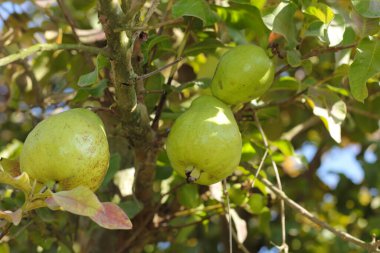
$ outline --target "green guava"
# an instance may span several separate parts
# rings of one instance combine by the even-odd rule
[[[213,78],[211,85],[212,94],[216,97],[228,104],[236,105],[235,104],[248,102],[263,95],[270,87],[274,78],[274,64],[262,48],[254,45],[241,45],[230,50],[221,57]]]
[[[232,112],[229,107],[215,97],[209,96],[201,96],[193,101],[189,109],[176,120],[169,134],[166,144],[166,149],[171,165],[178,174],[186,178],[188,182],[194,182],[199,184],[208,185],[215,183],[227,177],[236,169],[240,161],[242,144],[241,136],[239,129]]]
[[[46,183],[53,182],[58,183],[58,190],[69,190],[80,185],[85,186],[94,191],[99,187],[105,175],[108,168],[110,155],[107,138],[102,121],[96,114],[89,110],[81,108],[69,110],[50,117],[42,121],[30,132],[25,141],[20,157],[20,164],[21,170],[27,173],[32,179],[36,179],[40,183]]]

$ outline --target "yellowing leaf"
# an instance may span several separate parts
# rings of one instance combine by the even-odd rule
[[[19,161],[17,160],[13,160],[5,158],[0,158],[0,166],[4,171],[9,173],[11,176],[16,177],[20,175],[21,174],[20,169]]]
[[[312,4],[304,11],[308,14],[314,16],[324,23],[327,24],[329,24],[334,18],[334,14],[331,8],[328,6],[322,3],[315,3],[313,4]]]
[[[102,205],[94,193],[88,188],[83,186],[79,186],[69,191],[62,191],[52,194],[52,197],[56,204],[60,206],[65,210],[72,213],[79,215],[88,216],[92,216],[102,210]]]
[[[25,195],[29,195],[32,189],[30,183],[28,175],[24,172],[20,175],[16,177],[12,177],[11,175],[4,171],[0,171],[0,183],[7,184],[11,186],[24,192]]]

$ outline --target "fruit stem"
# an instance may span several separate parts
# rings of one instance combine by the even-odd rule
[[[193,166],[190,166],[185,169],[186,180],[188,183],[192,183],[199,179],[202,172],[202,171],[198,169]]]

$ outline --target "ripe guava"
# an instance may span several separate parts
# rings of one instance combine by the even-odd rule
[[[177,118],[169,134],[166,144],[167,153],[172,166],[177,173],[186,178],[188,182],[194,182],[199,184],[208,185],[218,182],[231,174],[237,167],[240,161],[242,144],[241,135],[237,124],[230,108],[221,101],[211,96],[201,96],[193,101],[189,109]]]
[[[274,76],[274,64],[262,48],[254,45],[241,45],[230,50],[221,57],[213,78],[211,85],[212,94],[216,97],[228,104],[236,104],[248,102],[263,95],[268,90],[272,83]]]
[[[86,109],[79,108],[69,110],[50,117],[42,121],[30,132],[25,141],[20,157],[20,164],[21,170],[26,172],[29,176],[41,183],[56,182],[59,190],[69,190],[80,185],[85,186],[94,191],[99,187],[105,175],[108,168],[110,155],[107,138],[102,121],[95,113]]]

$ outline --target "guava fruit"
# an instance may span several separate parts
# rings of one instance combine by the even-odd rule
[[[188,182],[193,182],[204,185],[209,185],[218,182],[231,174],[237,167],[240,161],[242,144],[241,136],[239,129],[232,112],[229,107],[215,97],[209,96],[200,96],[193,101],[189,109],[177,118],[170,132],[166,142],[166,149],[171,165],[178,174],[186,178]]]
[[[248,102],[263,95],[269,88],[274,78],[274,64],[263,49],[254,45],[241,45],[230,50],[221,57],[214,75],[211,85],[212,94],[224,102],[233,105]]]
[[[69,190],[81,185],[85,186],[94,191],[99,187],[105,175],[108,168],[110,155],[107,138],[102,121],[96,114],[89,110],[81,108],[69,110],[50,117],[42,121],[30,132],[25,141],[20,156],[20,164],[21,170],[26,172],[32,179],[36,179],[40,183],[46,183],[53,182],[57,183],[59,190]]]

